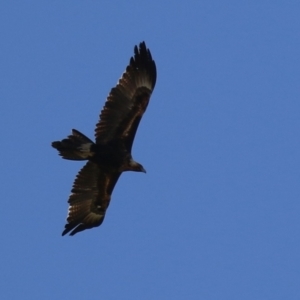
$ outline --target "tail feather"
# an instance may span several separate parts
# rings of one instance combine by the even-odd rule
[[[72,129],[72,135],[70,135],[65,139],[61,141],[56,141],[52,142],[52,147],[58,150],[59,151],[59,155],[63,157],[64,159],[75,160],[86,160],[93,155],[91,148],[94,144],[95,143],[78,131],[74,129]]]

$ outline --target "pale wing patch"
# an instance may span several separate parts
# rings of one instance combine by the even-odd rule
[[[94,153],[92,152],[91,151],[91,145],[92,147],[93,143],[84,143],[86,144],[81,144],[78,148],[79,152],[80,150],[80,155],[82,158],[86,158],[87,159],[88,157],[92,157]]]
[[[135,80],[136,86],[137,88],[144,87],[148,88],[150,92],[151,91],[152,91],[153,82],[152,82],[151,78],[149,78],[148,74],[144,73],[145,74],[140,74],[140,76],[136,76]]]

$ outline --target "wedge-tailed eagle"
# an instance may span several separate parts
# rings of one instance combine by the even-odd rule
[[[73,129],[71,134],[65,139],[53,142],[52,145],[64,159],[73,160],[88,160],[76,177],[68,200],[69,206],[67,220],[62,236],[68,233],[73,235],[81,231],[102,225],[110,201],[112,192],[122,172],[127,171],[146,172],[142,165],[133,160],[131,153],[132,146],[139,123],[147,107],[156,82],[156,66],[149,50],[143,42],[134,47],[134,54],[121,78],[115,87],[111,89],[100,115],[100,120],[96,125],[94,142],[78,131]]]

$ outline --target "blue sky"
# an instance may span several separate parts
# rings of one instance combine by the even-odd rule
[[[299,239],[300,119],[300,34],[299,1],[78,1],[3,1],[0,5],[0,24],[1,54],[0,58],[1,132],[1,244],[0,299],[229,299],[234,300],[273,299],[300,299],[300,243]],[[67,201],[74,178],[83,163],[62,160],[50,146],[51,142],[66,137],[74,127],[92,138],[99,113],[110,90],[120,77],[133,53],[133,46],[145,40],[157,64],[158,76],[156,87],[135,139],[132,156],[147,169],[147,174],[127,173],[122,175],[116,187],[104,222],[101,227],[72,236],[61,237],[67,213]]]

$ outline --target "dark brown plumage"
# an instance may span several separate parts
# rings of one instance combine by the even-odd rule
[[[71,135],[61,141],[52,142],[52,146],[57,149],[63,158],[71,160],[89,160],[77,175],[68,201],[69,209],[66,226],[62,236],[71,231],[70,236],[78,232],[101,225],[110,202],[112,192],[116,183],[122,172],[129,171],[145,172],[143,166],[132,159],[131,150],[135,135],[140,121],[146,109],[156,82],[156,65],[143,41],[139,46],[134,48],[134,55],[118,83],[111,91],[101,112],[99,121],[96,126],[95,133],[96,142],[95,143],[74,128]]]

